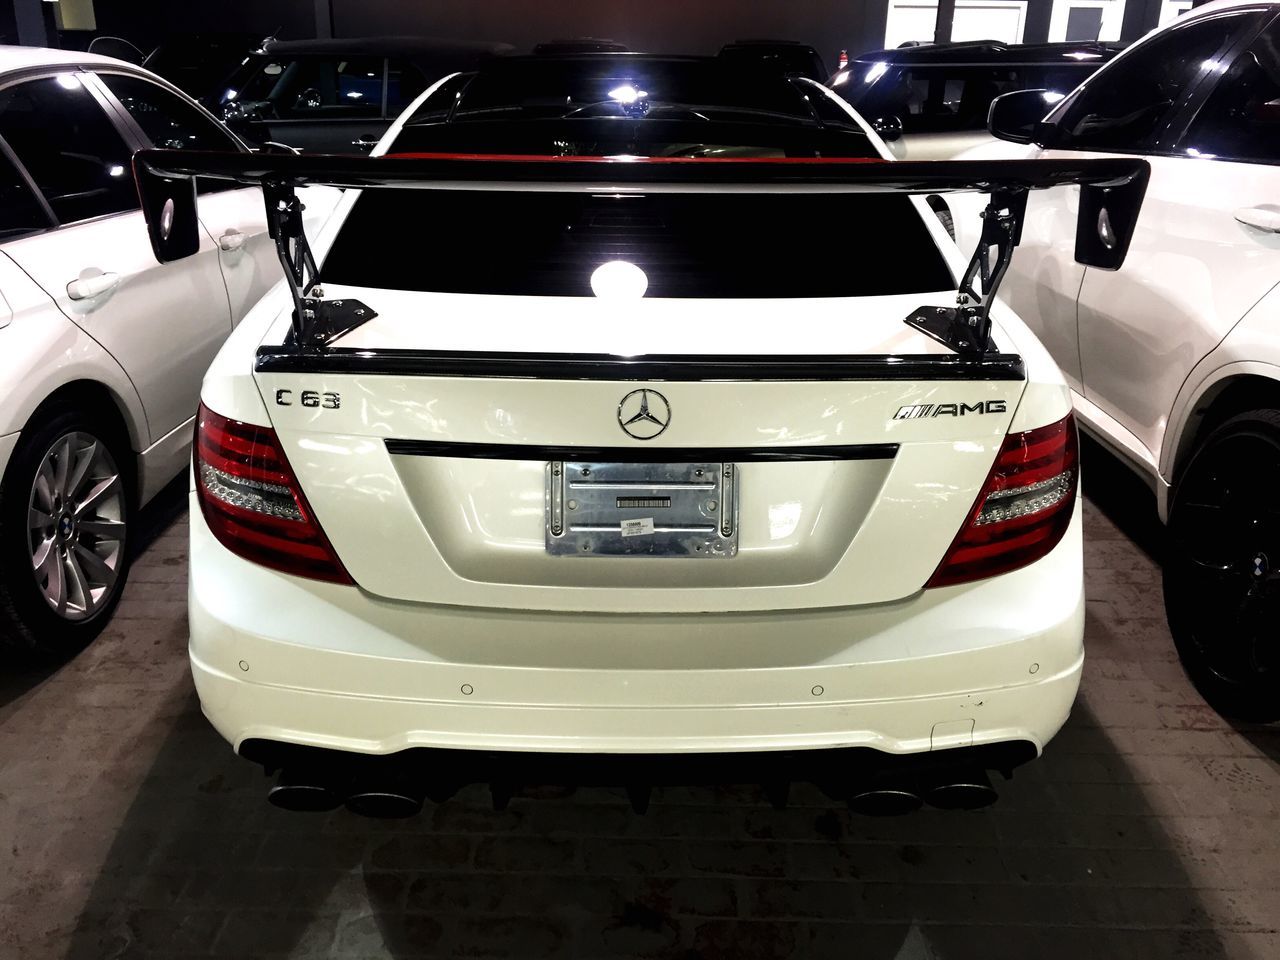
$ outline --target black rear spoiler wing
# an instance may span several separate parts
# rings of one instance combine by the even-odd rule
[[[320,277],[303,232],[297,188],[312,185],[361,188],[622,192],[900,193],[918,195],[976,192],[989,193],[980,242],[961,281],[956,308],[923,307],[905,320],[963,354],[982,355],[989,349],[990,304],[1020,237],[1028,191],[1070,184],[1081,186],[1074,259],[1085,265],[1112,270],[1122,266],[1136,226],[1151,169],[1145,160],[1125,158],[973,161],[883,161],[858,158],[698,159],[644,158],[579,158],[426,154],[383,157],[142,150],[134,156],[133,167],[154,253],[162,264],[193,255],[200,247],[196,207],[196,177],[263,187],[269,228],[294,296],[294,340],[298,349],[318,348],[374,314],[362,305],[360,319],[352,316],[352,300],[340,315],[311,294]]]

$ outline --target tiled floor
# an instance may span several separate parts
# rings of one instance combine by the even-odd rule
[[[228,956],[232,957],[601,956],[708,958],[832,957],[883,960],[982,958],[1280,958],[1280,729],[1232,727],[1207,708],[1181,675],[1163,618],[1150,498],[1103,454],[1086,451],[1087,666],[1074,718],[1041,760],[1021,770],[994,807],[972,814],[921,813],[896,820],[859,818],[810,789],[793,789],[791,807],[776,812],[752,789],[696,787],[658,791],[647,816],[634,816],[620,791],[540,789],[496,813],[478,787],[412,821],[376,822],[342,812],[314,817],[287,814],[266,805],[264,778],[235,756],[201,718],[185,664],[185,521],[182,491],[175,487],[148,514],[149,538],[114,623],[95,646],[59,670],[0,673],[0,959]]]

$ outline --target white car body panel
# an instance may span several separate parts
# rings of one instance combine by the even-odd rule
[[[0,384],[4,385],[4,402],[0,404],[0,435],[17,435],[39,405],[61,386],[79,380],[91,380],[103,385],[118,403],[131,429],[131,441],[139,451],[149,443],[142,403],[128,375],[103,347],[54,307],[47,295],[0,249],[0,285],[11,311],[11,322],[0,331]]]
[[[274,573],[234,556],[213,539],[193,498],[190,614],[193,673],[205,715],[233,746],[255,738],[382,754],[414,746],[574,752],[705,752],[862,746],[898,753],[1016,740],[1044,745],[1065,721],[1079,683],[1084,615],[1079,517],[1051,555],[1021,571],[967,586],[928,591],[897,604],[831,610],[677,615],[555,613],[386,602],[356,590]]]
[[[163,436],[192,416],[191,384],[197,382],[232,325],[215,243],[202,232],[199,254],[177,265],[157,265],[140,210],[71,225],[5,243],[3,251],[40,285],[59,310],[103,346],[129,374],[141,398],[146,415],[148,443]],[[72,301],[66,288],[72,280],[98,273],[115,274],[119,279],[115,287],[96,297]],[[153,322],[140,330],[138,317],[153,317]]]
[[[189,461],[193,419],[203,372],[234,325],[280,277],[274,244],[268,236],[261,191],[243,189],[202,194],[197,205],[201,222],[200,254],[178,264],[157,264],[140,211],[128,211],[60,227],[0,243],[0,313],[0,434],[1,474],[18,435],[38,407],[58,389],[79,380],[99,384],[111,394],[137,457],[137,501],[144,504]],[[144,78],[166,89],[206,116],[207,112],[158,76],[114,59],[76,52],[0,46],[0,82],[75,71],[100,100],[104,89],[85,71],[99,68]],[[317,186],[303,191],[308,229],[317,230],[340,199],[341,191]],[[118,282],[101,295],[73,301],[67,283],[98,272],[118,275]],[[217,243],[230,232],[244,238],[227,251]],[[140,131],[122,121],[126,141],[137,141]]]

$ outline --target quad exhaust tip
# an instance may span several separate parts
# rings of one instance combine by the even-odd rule
[[[446,801],[461,785],[456,781],[422,782],[406,773],[376,767],[349,769],[342,775],[320,769],[285,767],[268,793],[269,802],[283,809],[299,812],[327,812],[344,805],[353,813],[377,819],[411,819],[422,811],[426,798],[437,804]],[[844,799],[853,812],[869,816],[894,816],[912,813],[926,804],[944,810],[978,810],[995,802],[998,796],[985,769],[977,765],[939,769],[922,775],[884,774],[864,782],[819,784],[834,799]],[[644,814],[650,805],[651,785],[632,783],[625,788],[634,813]],[[786,806],[790,781],[773,780],[761,784],[766,799],[779,809]],[[494,810],[503,810],[519,788],[515,782],[490,782]]]
[[[283,770],[280,775],[277,782],[268,792],[268,799],[270,803],[283,809],[295,812],[325,812],[333,810],[342,804],[343,798],[321,778],[308,775],[305,771]]]
[[[377,819],[401,819],[410,818],[420,813],[423,807],[424,795],[403,787],[386,785],[381,786],[371,785],[354,792],[346,798],[345,807],[352,812],[364,816]]]

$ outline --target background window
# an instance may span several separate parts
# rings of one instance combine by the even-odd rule
[[[307,56],[291,60],[265,59],[259,71],[245,86],[237,98],[242,102],[263,101],[268,107],[268,114],[280,119],[332,119],[380,117],[382,113],[383,58],[379,57],[338,57]]]
[[[1280,30],[1273,26],[1261,35],[1248,50],[1238,57],[1199,111],[1182,145],[1190,152],[1208,156],[1249,161],[1280,162]]]
[[[388,63],[387,82],[387,117],[395,118],[416,98],[426,89],[427,83],[420,71],[411,64],[393,59]]]
[[[1256,18],[1255,13],[1234,13],[1203,19],[1155,36],[1102,69],[1066,107],[1058,120],[1059,136],[1052,145],[1059,148],[1148,152],[1158,147],[1160,137],[1193,82],[1222,54],[1244,24]]]
[[[25,180],[3,150],[0,148],[0,242],[48,228],[51,224],[43,208]]]
[[[130,166],[131,150],[97,101],[74,73],[33,80],[0,90],[0,137],[4,138],[35,181],[60,222],[67,223],[138,208],[138,201]]]
[[[214,121],[180,98],[154,83],[135,77],[117,74],[104,73],[99,75],[102,81],[120,101],[154,146],[166,149],[219,150],[238,150],[234,140]]]

